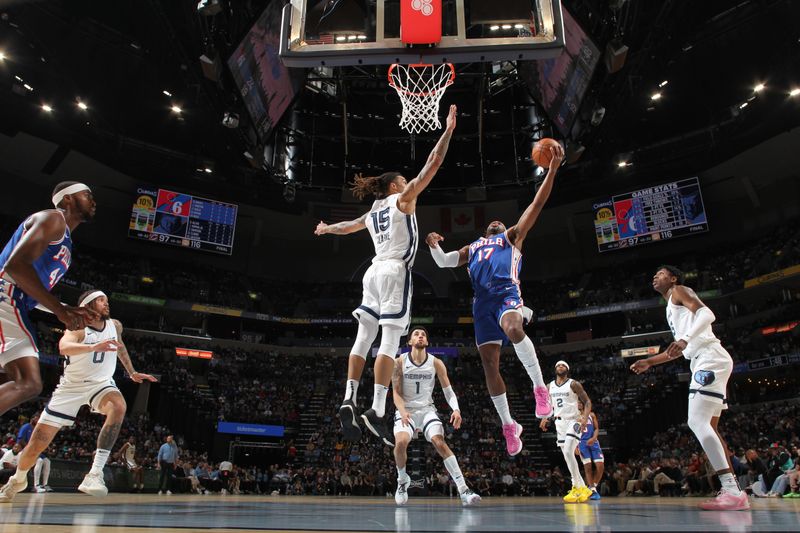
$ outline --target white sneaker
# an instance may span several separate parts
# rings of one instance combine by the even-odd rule
[[[225,488],[221,489],[221,494],[223,495],[227,495],[228,493],[228,492]]]
[[[408,495],[407,490],[409,486],[410,482],[410,477],[406,476],[405,478],[398,478],[397,483],[397,488],[395,494],[395,500],[396,504],[401,506],[406,504],[408,501]]]
[[[53,489],[48,485],[44,485],[43,488],[44,488],[46,492],[53,492]]]
[[[158,495],[162,495],[163,493],[160,489],[158,492]]]
[[[172,495],[173,493],[169,490],[167,490],[166,493],[168,495]]]
[[[36,486],[34,492],[37,493],[45,493],[46,491],[45,487],[41,486]]]
[[[104,482],[103,475],[102,473],[94,473],[90,472],[85,476],[83,481],[78,488],[78,490],[87,494],[97,497],[103,497],[108,494],[108,490]]]
[[[474,505],[480,502],[482,498],[478,494],[474,493],[471,489],[467,488],[465,491],[460,494],[461,501],[463,506],[469,506]]]
[[[0,503],[8,503],[12,502],[16,494],[25,490],[28,483],[26,478],[21,481],[15,481],[13,475],[9,480],[0,490]]]

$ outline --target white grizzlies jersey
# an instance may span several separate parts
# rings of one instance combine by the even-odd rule
[[[566,420],[572,420],[576,419],[580,416],[580,412],[578,408],[578,396],[572,389],[571,385],[573,380],[570,378],[560,385],[557,385],[555,380],[550,382],[549,387],[549,391],[554,411],[554,416]]]
[[[117,356],[115,350],[106,352],[89,352],[67,357],[64,373],[64,378],[71,383],[91,382],[99,382],[111,379],[116,369]],[[117,330],[111,319],[105,321],[103,329],[99,330],[89,327],[85,328],[84,344],[91,345],[107,340],[117,340]]]
[[[686,307],[672,304],[672,296],[670,295],[666,308],[666,316],[668,324],[675,339],[679,339],[685,335],[691,328],[693,317],[693,312]],[[683,351],[684,358],[691,360],[698,349],[714,342],[719,342],[713,332],[711,325],[709,325],[697,335],[690,339],[686,347]]]
[[[135,464],[135,458],[136,446],[132,444],[129,444],[125,451],[125,461],[130,464]]]
[[[407,410],[420,409],[433,406],[433,393],[436,377],[436,373],[434,361],[437,359],[434,355],[427,354],[425,359],[420,365],[416,365],[411,358],[411,354],[408,353],[403,356],[403,379],[402,394]]]
[[[413,265],[418,246],[419,234],[415,214],[408,215],[399,210],[397,206],[399,194],[393,194],[383,199],[375,200],[365,222],[374,244],[375,252],[373,263],[388,260],[397,260],[405,262],[410,269]]]

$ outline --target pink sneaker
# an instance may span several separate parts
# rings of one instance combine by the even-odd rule
[[[548,389],[544,386],[534,387],[534,395],[536,403],[535,414],[538,419],[545,419],[551,417],[554,412],[551,402],[551,400]]]
[[[726,511],[747,510],[750,508],[748,495],[743,490],[740,496],[736,496],[724,491],[720,491],[714,499],[707,500],[699,504],[699,508],[705,510]]]
[[[523,431],[523,427],[514,421],[510,424],[506,424],[502,426],[503,430],[503,434],[506,441],[507,452],[511,456],[515,456],[522,450],[523,444],[520,438],[519,438]]]

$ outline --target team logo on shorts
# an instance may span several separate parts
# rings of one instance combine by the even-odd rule
[[[713,371],[699,370],[694,373],[694,380],[700,385],[704,386],[712,384],[715,380],[715,375]]]
[[[576,434],[581,432],[581,424],[577,422],[573,425],[573,430]]]
[[[519,304],[517,300],[509,299],[511,300],[506,300],[504,303],[505,306],[513,307],[517,307]]]

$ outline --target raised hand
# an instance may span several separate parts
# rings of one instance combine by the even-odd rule
[[[328,225],[322,221],[320,221],[316,227],[314,233],[316,236],[322,235],[327,233]]]
[[[556,171],[560,166],[564,158],[564,151],[561,145],[560,144],[550,147],[549,148],[551,154],[551,158],[549,166],[549,171]]]
[[[438,245],[438,243],[444,240],[443,236],[435,232],[432,232],[427,235],[426,240],[427,245],[432,248]]]
[[[450,105],[449,111],[446,122],[446,129],[452,132],[456,125],[457,109],[456,105]]]

